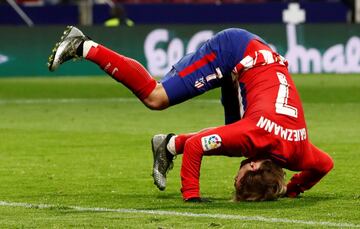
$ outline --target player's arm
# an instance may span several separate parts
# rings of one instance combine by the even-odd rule
[[[187,141],[184,148],[182,161],[181,172],[180,174],[181,176],[182,187],[181,190],[183,198],[186,201],[190,199],[196,198],[200,198],[200,183],[199,185],[200,171],[201,163],[203,155],[203,151],[201,145],[196,141]]]
[[[308,155],[304,162],[304,170],[297,174],[295,174],[287,185],[287,191],[286,195],[289,197],[295,197],[314,186],[317,183],[333,168],[333,161],[331,157],[327,154],[318,149],[311,144],[312,151],[310,155]]]
[[[225,128],[228,126],[224,126],[206,130],[208,131],[203,131],[195,135],[188,139],[184,145],[182,161],[181,170],[181,178],[182,188],[181,188],[183,199],[186,201],[193,199],[201,198],[200,191],[200,172],[202,159],[204,155],[225,155],[225,151],[222,142],[221,132],[221,128]]]

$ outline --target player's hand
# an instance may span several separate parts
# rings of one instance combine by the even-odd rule
[[[288,182],[287,189],[285,197],[286,195],[286,197],[295,198],[301,193],[303,192],[299,184],[297,184],[290,182],[289,184]]]
[[[281,198],[282,197],[286,197],[287,193],[287,186],[285,185],[284,184],[281,188],[280,192],[279,193],[279,197]]]
[[[287,192],[285,196],[286,197],[292,198],[296,198],[299,194],[300,193],[292,192]]]
[[[195,197],[187,199],[186,199],[183,201],[190,203],[208,203],[212,201],[207,198]]]

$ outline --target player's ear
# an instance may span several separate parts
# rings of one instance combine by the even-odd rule
[[[252,161],[251,160],[250,165],[252,171],[256,170],[256,165],[254,161]]]
[[[279,192],[279,196],[281,197],[285,196],[285,195],[287,191],[287,186],[286,185],[282,185]]]
[[[252,161],[251,160],[250,158],[247,159],[243,160],[240,165],[240,168],[246,164]]]

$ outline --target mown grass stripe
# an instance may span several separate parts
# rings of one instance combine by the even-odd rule
[[[62,104],[81,103],[105,103],[124,102],[138,102],[140,103],[139,99],[135,98],[60,98],[56,99],[50,98],[45,98],[43,99],[0,99],[0,105],[11,104],[45,104],[58,103]],[[220,99],[196,99],[195,102],[197,101],[203,103],[220,103]]]

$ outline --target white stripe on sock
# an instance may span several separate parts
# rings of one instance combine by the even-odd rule
[[[175,141],[175,137],[177,136],[172,136],[169,141],[167,145],[167,149],[171,154],[175,156],[177,153],[176,154]]]
[[[93,42],[95,41],[89,40],[87,41],[85,41],[83,45],[83,57],[85,57],[86,58],[89,52],[92,47],[97,47],[98,45],[98,43]]]

